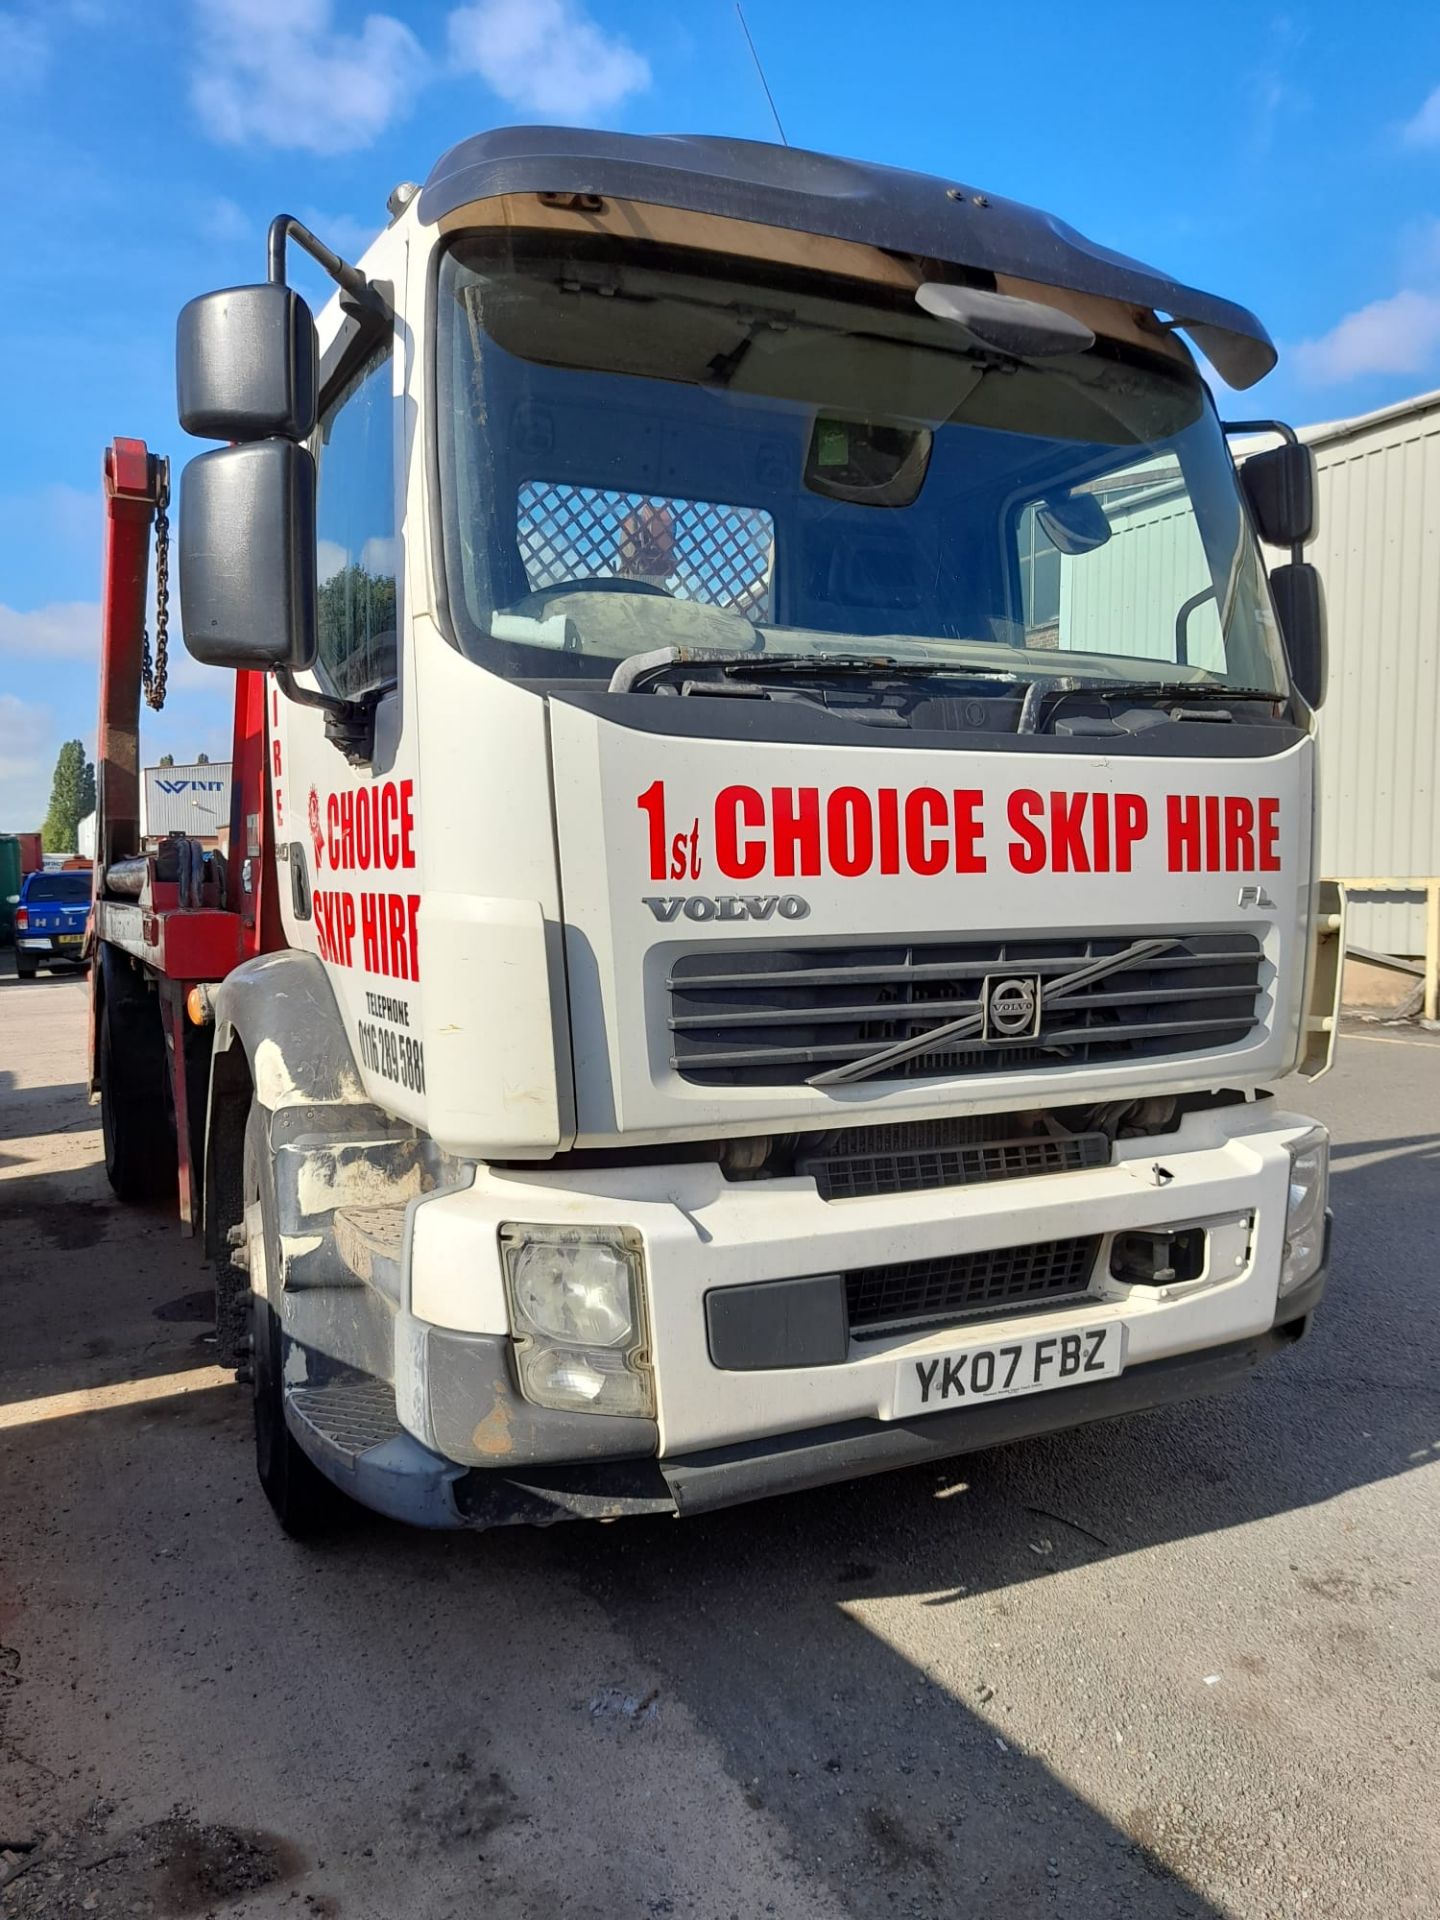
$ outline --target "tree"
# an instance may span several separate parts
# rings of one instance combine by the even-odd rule
[[[51,801],[42,829],[42,843],[45,852],[72,852],[76,849],[78,820],[94,806],[94,768],[86,759],[82,742],[78,739],[65,742],[59,752],[53,777]]]
[[[393,575],[371,575],[362,565],[352,563],[319,585],[317,600],[319,652],[342,692],[357,691],[380,683],[394,675],[396,658],[396,581]]]
[[[166,753],[161,755],[157,764],[161,767],[171,767],[175,764],[173,754]]]
[[[210,763],[208,754],[204,752],[199,752],[196,756],[195,764],[200,765],[207,765]]]

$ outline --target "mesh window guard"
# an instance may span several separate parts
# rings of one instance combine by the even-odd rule
[[[517,543],[531,591],[593,577],[629,577],[658,586],[678,598],[732,610],[762,621],[769,619],[774,529],[772,515],[760,509],[531,480],[520,487],[517,502]]]

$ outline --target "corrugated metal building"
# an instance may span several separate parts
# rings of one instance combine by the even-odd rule
[[[1319,534],[1307,556],[1320,568],[1327,597],[1331,665],[1328,697],[1321,724],[1323,783],[1322,865],[1334,877],[1422,877],[1440,874],[1440,784],[1435,766],[1440,728],[1440,391],[1355,418],[1300,430],[1316,454],[1320,489]],[[1425,946],[1424,902],[1351,891],[1349,937],[1352,945],[1417,956]]]
[[[182,832],[199,839],[214,840],[228,829],[230,809],[231,764],[202,762],[188,765],[156,766],[144,768],[141,801],[141,839],[156,840],[171,832]]]
[[[1440,393],[1429,393],[1371,414],[1299,430],[1316,455],[1320,492],[1318,536],[1306,555],[1320,569],[1327,597],[1331,662],[1328,700],[1322,716],[1322,872],[1333,878],[1425,878],[1440,874],[1440,784],[1436,772],[1436,735],[1440,728]],[[1113,652],[1151,648],[1155,623],[1170,622],[1182,597],[1205,589],[1210,575],[1193,514],[1174,460],[1159,460],[1106,480],[1103,491],[1113,537],[1103,546],[1061,566],[1054,583],[1057,646]],[[1422,955],[1426,943],[1424,895],[1350,890],[1350,944],[1393,954]],[[1195,606],[1187,626],[1188,659],[1195,665],[1221,667],[1224,657],[1214,600]],[[1274,441],[1256,439],[1236,446],[1237,458]],[[1266,550],[1267,562],[1279,565],[1286,556]]]

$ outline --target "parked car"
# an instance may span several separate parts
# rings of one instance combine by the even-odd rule
[[[33,978],[41,966],[84,965],[83,944],[91,897],[91,875],[89,871],[34,871],[23,880],[14,917],[17,974],[21,979]]]

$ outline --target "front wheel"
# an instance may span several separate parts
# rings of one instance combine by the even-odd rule
[[[251,1284],[252,1365],[256,1470],[268,1502],[287,1535],[306,1540],[331,1529],[347,1505],[344,1496],[325,1478],[296,1442],[285,1421],[283,1379],[284,1355],[281,1318],[267,1297],[271,1281],[279,1289],[278,1231],[272,1167],[263,1109],[253,1102],[244,1134],[244,1241]]]

